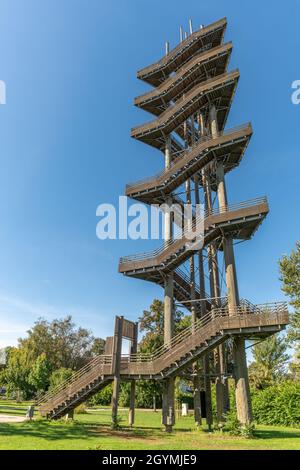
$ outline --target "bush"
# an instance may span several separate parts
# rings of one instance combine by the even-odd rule
[[[123,407],[127,407],[129,406],[130,398],[130,389],[131,385],[130,382],[123,382],[125,383],[121,383],[120,387],[119,400],[119,406]]]
[[[300,427],[300,383],[290,382],[285,382],[280,384],[271,386],[261,391],[254,393],[252,397],[254,419],[259,424],[289,426]]]
[[[121,426],[122,420],[123,422],[123,417],[119,415],[117,415],[111,425],[111,428],[115,430],[119,429]]]
[[[233,409],[227,413],[226,416],[225,430],[227,430],[230,435],[235,436],[240,436],[246,438],[251,438],[255,435],[254,434],[255,427],[253,423],[246,425],[241,425],[237,417],[236,411]]]
[[[83,403],[81,404],[75,408],[74,413],[77,414],[87,414],[87,411],[85,403]]]
[[[112,394],[112,384],[109,384],[89,399],[89,405],[94,406],[108,406],[111,404]]]
[[[240,427],[241,427],[240,423],[237,418],[237,415],[235,410],[231,410],[226,414],[226,418],[225,429],[229,434],[235,436],[239,436],[240,434]]]

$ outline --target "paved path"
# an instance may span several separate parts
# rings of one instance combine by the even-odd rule
[[[14,416],[10,415],[0,414],[0,424],[3,423],[18,423],[26,421],[26,417],[22,416]]]

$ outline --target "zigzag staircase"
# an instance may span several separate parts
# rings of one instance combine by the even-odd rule
[[[52,419],[59,419],[113,380],[114,386],[112,405],[113,423],[116,419],[119,383],[124,380],[152,379],[164,381],[163,404],[163,423],[168,431],[174,423],[174,377],[200,358],[204,358],[204,376],[209,376],[208,353],[232,337],[235,348],[235,380],[238,417],[243,424],[251,422],[251,415],[244,339],[263,338],[282,330],[289,321],[286,303],[255,305],[239,298],[233,246],[233,241],[250,239],[269,212],[267,198],[260,198],[236,204],[228,204],[225,176],[241,162],[252,135],[252,125],[246,124],[226,131],[225,127],[240,75],[238,70],[227,71],[232,49],[232,43],[223,44],[227,20],[223,19],[192,33],[157,62],[139,71],[138,78],[152,85],[153,89],[135,99],[135,105],[153,115],[152,121],[132,129],[130,136],[163,152],[165,157],[165,169],[156,175],[126,186],[126,196],[147,204],[175,203],[181,208],[184,203],[175,192],[184,186],[186,201],[193,204],[201,200],[206,204],[204,214],[193,213],[192,227],[184,228],[181,239],[172,238],[173,217],[165,217],[168,228],[164,245],[156,250],[121,258],[118,271],[125,275],[157,283],[165,289],[165,330],[164,345],[152,354],[137,353],[137,325],[117,316],[114,336],[107,339],[105,354],[95,358],[61,385],[45,394],[38,402],[41,414]],[[172,338],[173,300],[184,304],[192,313],[192,325]],[[223,250],[228,298],[220,299],[218,263],[218,252]],[[206,295],[202,248],[207,248],[207,253],[211,294]],[[122,338],[130,339],[132,347],[131,355],[121,355]],[[195,282],[194,256],[199,252],[199,267],[199,283]],[[187,276],[179,267],[189,260],[191,277]],[[210,379],[205,380],[205,394],[211,396]],[[219,416],[223,415],[220,409],[226,401],[216,399]],[[221,376],[221,361],[214,367]],[[226,366],[226,359],[224,355],[222,365]],[[200,302],[200,308],[191,309]],[[191,187],[195,193],[191,197]]]

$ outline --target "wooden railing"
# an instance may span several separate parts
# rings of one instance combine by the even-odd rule
[[[179,277],[180,277],[188,284],[190,284],[190,276],[187,274],[181,269],[180,268],[176,268],[175,272],[177,273]],[[199,284],[195,283],[195,287],[196,291],[200,292],[200,288]],[[199,301],[209,299],[209,294],[205,292],[205,299],[199,299]]]

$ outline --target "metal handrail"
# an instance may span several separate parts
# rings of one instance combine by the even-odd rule
[[[257,198],[243,202],[220,207],[210,210],[206,210],[204,214],[205,215],[201,214],[195,218],[192,224],[192,227],[187,228],[183,233],[182,239],[184,239],[187,235],[191,233],[196,226],[209,217],[217,215],[228,212],[233,212],[240,209],[245,208],[252,207],[259,204],[267,203],[267,197],[261,197]],[[166,241],[162,246],[157,249],[142,253],[138,254],[130,255],[120,258],[120,264],[121,264],[133,261],[140,261],[154,258],[162,253],[170,247],[175,245],[180,239]]]
[[[196,143],[188,148],[178,152],[178,156],[171,163],[170,168],[165,168],[159,172],[152,176],[141,179],[131,183],[126,184],[126,190],[130,190],[131,188],[135,188],[146,183],[154,180],[161,177],[166,174],[170,173],[170,171],[179,161],[183,159],[194,150],[198,146],[205,142],[216,140],[220,137],[228,135],[234,133],[251,126],[251,123],[247,122],[249,123],[242,124],[226,130],[219,132],[217,136],[207,135],[199,137]]]

